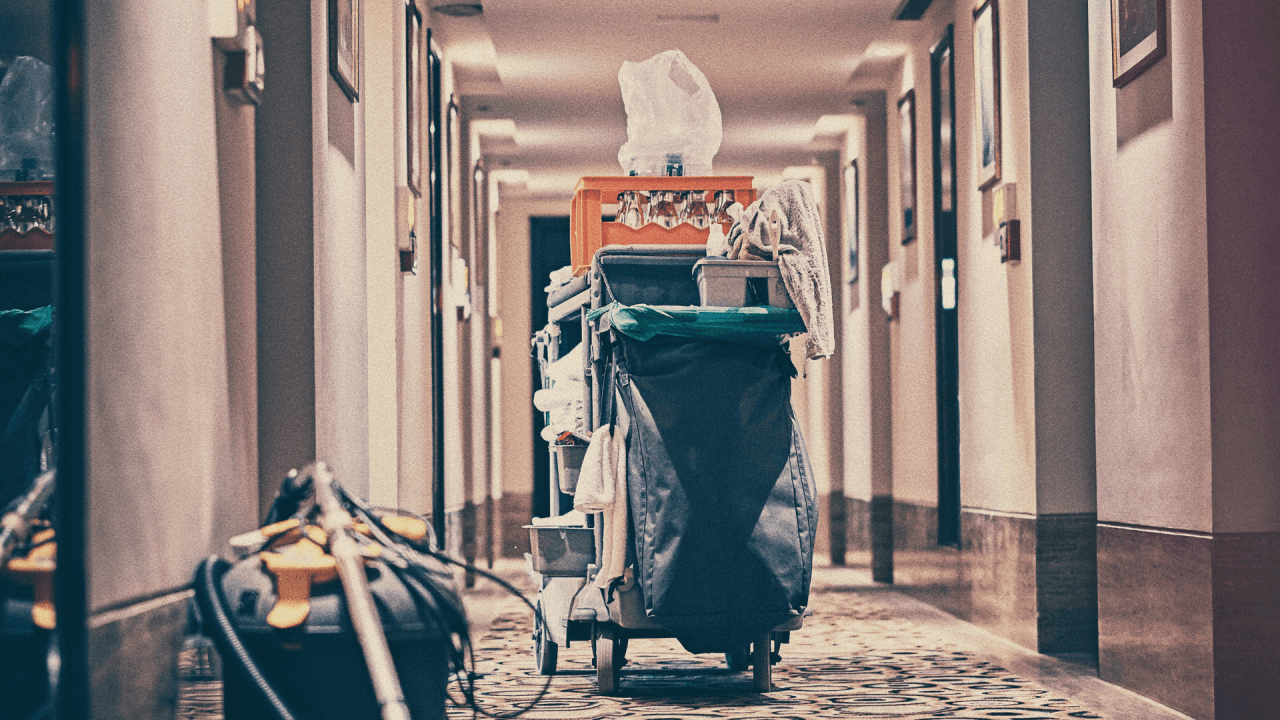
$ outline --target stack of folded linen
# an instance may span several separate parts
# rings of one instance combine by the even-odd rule
[[[552,386],[534,392],[534,404],[537,409],[548,414],[548,425],[542,429],[541,437],[550,443],[566,431],[584,432],[584,411],[583,406],[586,390],[583,375],[582,345],[580,344],[567,354],[554,362],[548,367],[547,376]]]

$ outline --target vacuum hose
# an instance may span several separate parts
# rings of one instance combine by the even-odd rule
[[[197,571],[198,582],[196,588],[202,604],[208,609],[214,620],[213,626],[224,646],[231,651],[237,661],[272,708],[280,720],[297,720],[287,706],[271,686],[241,641],[229,617],[218,590],[215,566],[221,561],[215,554],[202,562]]]

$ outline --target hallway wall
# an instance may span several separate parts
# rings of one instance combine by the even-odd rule
[[[876,477],[866,466],[876,428],[889,432],[891,459],[881,465],[892,476],[873,490],[863,521],[849,520],[851,533],[869,527],[877,580],[894,582],[957,614],[1023,644],[1046,651],[1087,651],[1092,647],[1094,482],[1093,472],[1090,255],[1088,166],[1077,161],[1088,149],[1088,86],[1085,5],[1005,3],[997,3],[999,46],[1000,175],[993,187],[979,190],[975,118],[973,6],[939,3],[908,30],[907,50],[883,102],[883,138],[867,123],[864,137],[851,136],[849,152],[866,152],[882,143],[886,151],[888,227],[884,237],[868,228],[867,255],[884,246],[888,253],[863,275],[878,285],[881,265],[892,261],[899,290],[899,315],[888,324],[888,367],[877,372],[875,338],[859,328],[849,361],[864,365],[865,381],[849,373],[853,394],[864,397],[864,383],[887,382],[888,420],[876,420],[874,404],[860,400],[845,425],[865,428],[853,438],[863,477]],[[936,374],[931,51],[954,25],[959,356],[961,513],[959,548],[939,546]],[[909,92],[914,95],[916,236],[903,245],[903,150],[899,103]],[[996,190],[1017,188],[1008,217],[1021,221],[1021,261],[1001,263],[992,209]],[[878,292],[862,295],[874,308],[854,313],[872,323],[884,322]],[[1043,254],[1034,252],[1039,236],[1047,246]],[[849,476],[846,488],[867,481]]]
[[[239,236],[227,235],[237,259],[224,277],[224,239],[220,219],[217,109],[212,88],[215,55],[208,37],[205,7],[134,0],[90,7],[86,55],[89,140],[88,275],[89,331],[88,568],[92,702],[94,717],[172,718],[177,681],[176,653],[181,641],[187,585],[196,562],[254,522],[257,509],[252,483],[247,492],[242,437],[233,445],[229,389],[227,315],[243,301],[243,286],[225,282],[244,268]],[[236,367],[241,370],[245,337],[237,331],[230,349]],[[247,139],[228,127],[227,136]]]
[[[1265,128],[1280,96],[1279,50],[1271,40],[1280,30],[1280,14],[1271,2],[1242,7],[1189,1],[1169,3],[1167,55],[1126,86],[1112,88],[1108,3],[1090,2],[1095,236],[1106,240],[1095,245],[1099,551],[1100,675],[1197,718],[1261,717],[1280,704],[1277,652],[1280,629],[1273,610],[1280,602],[1280,509],[1275,479],[1280,463],[1274,439],[1280,424],[1280,382],[1269,368],[1280,344],[1275,322],[1277,253],[1270,210],[1249,198],[1276,185],[1280,144]],[[1258,72],[1240,73],[1243,48],[1252,48],[1247,64]]]
[[[532,417],[532,376],[535,360],[530,356],[529,341],[534,329],[530,327],[530,216],[561,216],[567,214],[570,199],[529,197],[507,185],[500,185],[496,230],[497,251],[496,276],[498,280],[497,297],[502,333],[498,341],[503,359],[500,383],[501,409],[496,421],[501,423],[502,446],[500,454],[501,478],[501,497],[495,499],[501,524],[502,544],[497,553],[501,557],[521,557],[528,549],[528,532],[520,527],[528,523],[532,509],[534,447]]]

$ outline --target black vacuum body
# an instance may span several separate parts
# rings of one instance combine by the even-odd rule
[[[32,616],[31,589],[0,580],[0,703],[5,717],[24,718],[32,717],[47,701],[49,686],[48,661],[47,656],[52,633],[35,625]]]
[[[347,611],[341,584],[337,579],[312,587],[310,615],[301,626],[281,630],[267,624],[266,617],[276,603],[273,576],[264,569],[257,554],[231,565],[218,583],[238,636],[272,687],[299,720],[379,720],[380,714],[365,661]],[[379,560],[369,560],[366,570],[406,701],[414,720],[443,720],[445,716],[449,641],[448,633],[430,605],[412,595],[398,576]],[[224,720],[261,720],[276,717],[249,676],[223,648]]]

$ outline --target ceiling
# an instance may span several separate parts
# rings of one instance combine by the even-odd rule
[[[902,0],[716,0],[696,5],[668,0],[620,4],[581,0],[484,0],[482,16],[458,19],[433,12],[431,21],[455,69],[457,88],[470,117],[513,120],[514,139],[509,122],[489,124],[499,137],[485,143],[485,151],[503,167],[528,171],[530,192],[568,193],[577,177],[589,174],[621,174],[616,152],[626,140],[626,116],[617,77],[623,61],[642,61],[664,50],[679,49],[705,74],[719,103],[723,120],[723,141],[714,163],[714,173],[779,177],[787,166],[812,164],[815,152],[835,147],[821,132],[839,123],[830,118],[818,127],[819,117],[855,114],[862,97],[886,86],[917,23],[891,20]]]

